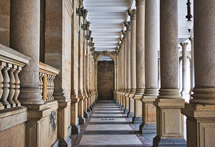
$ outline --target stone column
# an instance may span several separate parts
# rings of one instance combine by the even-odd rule
[[[188,98],[189,100],[189,88],[187,84],[186,85],[188,75],[186,74],[188,74],[187,67],[187,63],[188,65],[187,61],[188,57],[187,59],[188,55],[187,50],[188,42],[183,42],[185,43],[181,43],[182,49],[182,94],[183,98],[187,99]]]
[[[141,99],[144,93],[145,83],[145,0],[136,0],[136,41],[136,92],[134,97],[135,103],[135,105],[133,123],[138,123],[138,124],[142,122],[142,104]]]
[[[140,127],[140,132],[145,133],[156,133],[156,108],[153,104],[158,95],[158,60],[159,40],[159,0],[146,0],[145,3],[146,9],[145,16],[146,14],[145,27],[145,57],[145,76],[146,80],[145,91],[144,95],[142,99],[142,124]]]
[[[83,32],[80,26],[79,34],[79,58],[80,56],[79,61],[79,95],[78,93],[79,97],[79,103],[78,107],[79,111],[78,113],[79,119],[79,124],[83,124],[85,123],[84,112],[84,98],[85,98],[83,94],[84,94],[83,79],[84,81],[83,76],[84,76],[83,73],[84,73],[83,70],[84,51],[83,44]],[[83,23],[83,18],[81,17],[79,18],[79,22],[80,24],[79,25],[81,26],[82,21]]]
[[[88,102],[89,98],[87,92],[87,48],[86,39],[83,40],[85,41],[83,42],[84,46],[84,57],[83,61],[84,59],[83,64],[84,64],[83,67],[83,73],[84,71],[83,78],[83,86],[84,90],[83,88],[84,92],[83,92],[84,94],[84,98],[85,96],[84,101],[84,117],[87,118],[89,117],[89,115],[87,111],[88,107]],[[83,37],[85,38],[85,37],[86,31],[84,31]]]
[[[40,1],[36,0],[37,1],[31,0],[13,0],[11,3],[11,21],[10,40],[10,44],[11,48],[12,48],[30,57],[31,57],[30,63],[26,66],[24,67],[22,72],[20,76],[21,84],[21,92],[19,96],[19,99],[22,104],[43,104],[44,102],[40,94],[39,85],[39,56],[40,34]]]
[[[124,75],[125,73],[124,80],[124,95],[123,93],[124,107],[125,107],[124,112],[125,113],[127,114],[129,110],[129,102],[127,98],[127,93],[129,92],[128,89],[128,53],[129,45],[128,47],[129,41],[129,35],[128,28],[128,24],[127,22],[125,23],[126,29],[125,36],[124,40],[125,39],[124,55]]]
[[[122,85],[121,90],[121,97],[120,95],[121,103],[121,107],[123,111],[125,108],[124,96],[125,88],[125,68],[124,64],[122,64],[123,63],[126,63],[124,62],[125,60],[124,61],[125,53],[125,41],[126,43],[125,38],[125,34],[123,31],[123,40],[121,49],[121,66],[120,65],[122,75],[121,78],[121,87]]]
[[[192,94],[193,99],[190,100],[190,104],[186,104],[185,108],[183,112],[187,117],[187,146],[190,147],[196,146],[197,147],[207,147],[214,146],[215,142],[214,138],[215,134],[214,135],[215,117],[215,83],[215,60],[214,56],[215,50],[215,41],[214,43],[215,35],[214,37],[215,30],[214,26],[215,20],[214,16],[215,14],[215,1],[207,0],[202,1],[195,1],[194,6],[194,17],[195,15],[194,24],[194,36],[195,40],[194,47],[195,50],[194,55],[195,77],[195,87],[193,90],[193,96]]]
[[[184,101],[181,97],[179,93],[178,84],[178,48],[177,50],[178,44],[178,0],[161,0],[160,3],[160,54],[161,76],[161,90],[160,88],[158,99],[156,99],[154,103],[156,105],[156,109],[157,116],[156,120],[157,124],[157,135],[153,141],[153,146],[186,146],[186,143],[184,139],[183,132],[183,117],[181,114],[181,110],[184,106]]]
[[[136,11],[134,8],[133,10],[129,10],[129,12],[131,23],[131,47],[130,60],[131,66],[130,64],[131,76],[130,74],[131,78],[131,88],[129,96],[130,101],[129,104],[130,104],[129,106],[129,110],[128,117],[134,117],[134,101],[133,97],[135,96],[136,86]]]
[[[131,40],[131,29],[130,22],[126,22],[125,24],[127,32],[127,42],[126,46],[127,44],[126,53],[126,63],[125,61],[126,67],[126,75],[127,73],[126,80],[127,80],[126,83],[126,93],[125,95],[126,109],[125,113],[128,113],[129,111],[129,107],[130,103],[129,102],[129,96],[131,88],[131,85],[130,68],[131,70],[130,66],[131,62],[130,61]]]

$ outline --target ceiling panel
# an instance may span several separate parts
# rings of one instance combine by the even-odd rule
[[[90,23],[90,30],[92,31],[92,35],[91,36],[93,37],[94,45],[96,51],[112,51],[116,50],[117,46],[118,43],[120,38],[121,32],[124,28],[123,22],[124,23],[127,19],[127,12],[129,8],[130,8],[133,1],[134,0],[84,0],[84,4],[85,10],[86,8],[88,12],[88,16],[87,18]]]

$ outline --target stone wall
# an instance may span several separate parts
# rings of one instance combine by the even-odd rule
[[[0,3],[0,43],[7,46],[9,45],[9,40],[10,34],[9,36],[10,31],[9,33],[10,23],[10,1],[8,0],[1,0]]]

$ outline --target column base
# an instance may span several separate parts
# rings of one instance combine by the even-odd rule
[[[85,118],[89,118],[89,116],[88,112],[84,112],[84,116]]]
[[[134,112],[128,112],[127,117],[132,118],[134,117]]]
[[[142,122],[142,117],[133,117],[132,119],[132,123],[135,124],[141,124]]]
[[[127,115],[129,111],[126,107],[124,110],[125,115],[126,113]]]
[[[214,146],[215,142],[214,138],[215,118],[215,105],[199,104],[186,104],[184,109],[182,109],[182,113],[187,116],[187,122],[186,120],[187,126],[187,141],[188,139],[187,146],[190,147],[205,147]]]
[[[156,125],[154,124],[143,124],[143,122],[140,126],[139,131],[143,134],[155,134],[156,132]]]
[[[90,114],[92,110],[91,106],[90,108],[87,109],[88,114]]]
[[[78,125],[72,125],[72,134],[79,134],[80,132],[80,125],[76,124]]]
[[[83,117],[79,117],[79,124],[85,124],[85,118]]]
[[[57,141],[55,141],[57,142],[50,147],[72,147],[72,139],[69,137],[65,138],[67,139],[60,139]]]
[[[187,145],[185,139],[177,138],[173,138],[169,139],[171,138],[165,139],[163,137],[163,139],[158,136],[156,136],[153,140],[153,147],[187,147]]]

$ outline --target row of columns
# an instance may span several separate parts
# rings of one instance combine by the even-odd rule
[[[31,136],[27,140],[27,146],[38,146],[37,139],[40,127],[38,123],[41,118],[39,117],[43,107],[39,107],[44,104],[44,102],[40,93],[39,84],[39,65],[40,61],[39,57],[40,51],[40,9],[41,5],[39,0],[14,0],[11,2],[10,27],[10,47],[30,57],[31,58],[30,62],[23,70],[22,74],[20,75],[21,85],[21,92],[19,98],[20,102],[28,108],[30,109],[27,128],[27,136]],[[71,98],[65,95],[64,94],[64,90],[62,86],[62,79],[67,77],[63,77],[62,70],[63,65],[62,60],[62,49],[59,44],[56,45],[61,54],[55,60],[59,62],[56,67],[61,69],[60,75],[56,80],[56,84],[54,96],[56,101],[58,99],[58,119],[59,117],[58,126],[58,137],[64,140],[67,136],[67,130],[70,126],[65,125],[71,124],[74,129],[73,131],[78,133],[80,129],[78,125],[84,123],[84,116],[88,118],[88,113],[93,107],[96,97],[96,93],[95,76],[94,76],[96,68],[89,50],[88,42],[85,38],[87,31],[80,28],[78,52],[79,57],[77,62],[78,64],[73,64],[75,57],[71,59],[71,77],[72,75],[71,82]],[[57,2],[56,6],[60,7],[55,15],[60,16],[58,22],[62,24],[62,3]],[[61,28],[55,33],[60,33],[62,38],[62,26],[54,23],[52,27],[55,28]],[[84,22],[84,18],[79,16],[79,28]],[[75,48],[66,48],[76,55]],[[74,82],[76,79],[78,74],[78,85]],[[47,60],[46,60],[50,65],[54,62]],[[58,43],[62,43],[62,40],[56,41]],[[50,3],[46,2],[48,7]],[[73,19],[78,16],[74,15]],[[67,116],[71,114],[71,116]]]
[[[171,1],[167,0],[136,0],[136,10],[130,10],[128,11],[131,19],[130,28],[126,22],[126,32],[119,49],[118,58],[118,73],[119,82],[118,80],[117,103],[128,113],[128,117],[133,117],[133,123],[140,123],[140,131],[143,133],[155,133],[157,134],[153,141],[153,146],[186,146],[186,142],[184,138],[183,125],[183,117],[181,112],[187,116],[187,144],[189,147],[194,146],[209,146],[214,143],[207,134],[214,135],[211,130],[214,125],[214,98],[214,90],[215,86],[214,82],[215,76],[214,72],[215,68],[213,63],[214,59],[213,54],[215,45],[213,40],[215,39],[213,34],[215,30],[212,26],[215,20],[211,15],[202,15],[205,14],[215,14],[214,8],[215,3],[209,0],[203,2],[199,1],[194,3],[194,14],[195,18],[194,25],[195,38],[194,51],[195,79],[195,86],[190,104],[186,104],[179,91],[178,76],[179,63],[178,56],[178,0]],[[158,51],[160,47],[160,63],[161,87],[158,93]],[[185,44],[182,44],[183,50],[183,64],[186,64],[186,56]],[[159,5],[160,7],[160,22],[159,19]],[[135,17],[135,12],[136,11],[136,20]],[[184,83],[186,82],[184,78]]]

